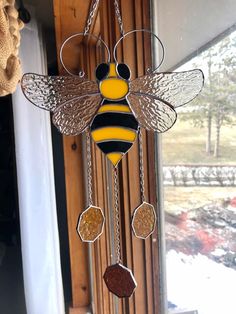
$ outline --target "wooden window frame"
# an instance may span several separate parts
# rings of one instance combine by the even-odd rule
[[[110,183],[111,167],[100,151],[93,145],[92,149],[94,188],[94,198],[95,204],[103,208],[106,218],[106,222],[103,235],[93,244],[89,245],[81,242],[76,232],[76,226],[79,214],[86,206],[86,188],[84,170],[84,164],[86,160],[83,155],[83,136],[69,137],[63,136],[65,171],[70,260],[72,287],[72,296],[70,314],[88,313],[88,311],[99,314],[115,313],[115,307],[121,313],[145,314],[160,313],[160,289],[158,243],[158,234],[156,229],[153,235],[145,241],[135,238],[131,230],[131,219],[133,211],[141,202],[139,189],[133,189],[133,182],[139,186],[139,158],[137,142],[121,162],[119,170],[122,245],[123,263],[133,270],[138,286],[132,298],[119,300],[109,293],[103,281],[103,274],[107,266],[111,264],[112,254],[110,212],[112,206],[110,193],[107,193]],[[88,15],[91,1],[77,0],[54,0],[54,5],[57,51],[58,52],[63,41],[72,34],[83,31]],[[151,42],[141,35],[137,35],[118,50],[118,57],[123,58],[131,69],[133,78],[144,74],[146,69],[151,65]],[[113,1],[107,0],[101,0],[100,5],[93,23],[90,32],[101,36],[111,50],[119,37],[119,28],[115,18]],[[151,25],[150,18],[150,0],[120,0],[121,10],[125,30],[140,29],[150,29]],[[152,205],[157,205],[156,192],[156,180],[154,151],[155,147],[154,135],[143,130],[143,138],[146,197]],[[94,78],[93,74],[98,58],[95,47],[84,58],[90,78]],[[81,63],[71,57],[70,52],[66,51],[65,55],[66,65],[72,68],[81,67]],[[60,73],[64,72],[59,64]]]

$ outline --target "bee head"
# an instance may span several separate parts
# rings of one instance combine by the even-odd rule
[[[103,97],[107,99],[114,100],[122,99],[128,94],[129,90],[128,80],[130,79],[130,72],[129,68],[126,64],[122,63],[118,64],[112,63],[106,64],[108,63],[102,63],[97,67],[96,72],[96,77],[98,81],[100,91]]]

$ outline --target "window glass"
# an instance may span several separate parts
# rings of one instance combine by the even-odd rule
[[[163,174],[165,222],[168,313],[223,314],[233,314],[236,310],[235,286],[236,278],[236,115],[236,32],[231,29],[206,46],[203,50],[175,71],[189,70],[195,68],[199,68],[203,70],[205,77],[204,87],[200,95],[192,102],[178,110],[178,119],[173,128],[162,136],[163,150]]]

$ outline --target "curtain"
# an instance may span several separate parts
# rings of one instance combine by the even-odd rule
[[[27,312],[29,314],[58,314],[65,313],[60,261],[59,242],[56,207],[54,183],[52,148],[50,122],[50,114],[43,110],[37,108],[27,101],[23,95],[19,86],[13,97],[13,104],[17,173],[19,201],[20,221],[24,283]],[[23,68],[23,72],[33,72],[41,74],[45,74],[45,55],[37,24],[33,19],[21,32],[22,38],[20,50],[20,56]]]

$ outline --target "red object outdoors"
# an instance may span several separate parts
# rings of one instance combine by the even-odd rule
[[[235,197],[231,199],[230,204],[232,207],[236,207],[236,197]]]

